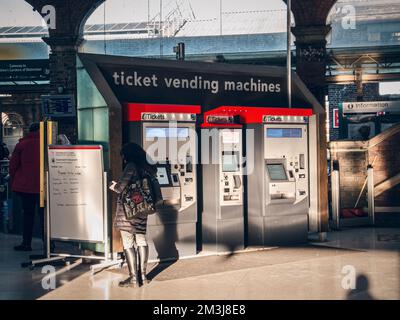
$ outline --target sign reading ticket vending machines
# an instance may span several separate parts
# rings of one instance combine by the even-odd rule
[[[200,107],[194,106],[137,104],[130,103],[125,105],[125,142],[134,142],[142,146],[157,167],[157,176],[161,189],[164,204],[158,209],[157,213],[148,217],[147,233],[150,250],[150,258],[169,259],[176,259],[182,256],[196,255],[197,190],[196,163],[197,151],[195,127],[196,114],[200,112]]]
[[[141,145],[157,163],[157,172],[165,202],[163,208],[154,215],[149,216],[147,234],[150,250],[150,258],[168,259],[194,255],[201,243],[204,251],[219,252],[240,250],[246,245],[267,245],[275,243],[300,242],[307,238],[307,231],[324,233],[327,228],[326,158],[321,126],[325,111],[297,75],[292,72],[292,109],[286,105],[286,68],[259,66],[148,59],[88,54],[78,54],[78,78],[87,85],[78,86],[79,104],[78,120],[86,126],[79,126],[79,139],[95,142],[97,138],[89,133],[95,131],[100,133],[109,147],[109,169],[115,179],[121,170],[119,163],[120,143],[135,142]],[[213,143],[209,144],[209,149],[203,147],[205,131],[215,131]],[[92,117],[101,96],[107,111]],[[207,163],[202,160],[206,150],[215,156],[214,161]],[[201,133],[198,137],[201,147],[194,144],[196,121]],[[113,241],[113,251],[122,250],[118,241]],[[121,110],[125,110],[124,124],[120,127]],[[113,240],[119,237],[119,231],[113,227]],[[201,167],[195,165],[197,158],[201,154]],[[100,117],[105,126],[99,129]],[[88,87],[93,94],[88,98]]]

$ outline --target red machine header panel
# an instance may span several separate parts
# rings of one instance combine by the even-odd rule
[[[178,113],[197,114],[201,114],[201,107],[194,105],[186,105],[164,104],[155,104],[133,103],[123,103],[124,113],[124,121],[132,122],[135,121],[142,121],[142,113]]]

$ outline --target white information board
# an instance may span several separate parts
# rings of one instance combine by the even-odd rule
[[[100,146],[58,145],[48,147],[49,192],[48,199],[48,203],[50,215],[50,237],[53,239],[76,240],[94,242],[104,242],[104,204],[103,171],[104,173],[102,147]]]

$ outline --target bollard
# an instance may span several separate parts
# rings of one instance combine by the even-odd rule
[[[339,166],[337,161],[333,161],[333,169],[331,175],[331,183],[332,205],[332,209],[334,224],[336,229],[340,229],[340,183]]]
[[[367,169],[368,171],[367,177],[368,183],[367,182],[368,208],[368,215],[371,221],[371,225],[375,225],[375,213],[374,194],[374,187],[375,189],[374,182],[374,171],[372,165],[368,165]]]

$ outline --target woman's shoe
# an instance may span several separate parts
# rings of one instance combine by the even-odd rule
[[[128,278],[124,280],[119,282],[119,287],[133,287],[133,288],[137,287],[137,285],[136,276],[129,276]]]
[[[126,279],[120,282],[119,285],[121,287],[136,287],[137,285],[137,262],[136,251],[134,247],[133,248],[127,249],[124,250],[125,254],[125,260],[127,264],[129,272],[129,277]]]
[[[142,281],[142,285],[149,284],[150,282],[147,278],[147,276],[146,275],[142,275],[141,279]]]

